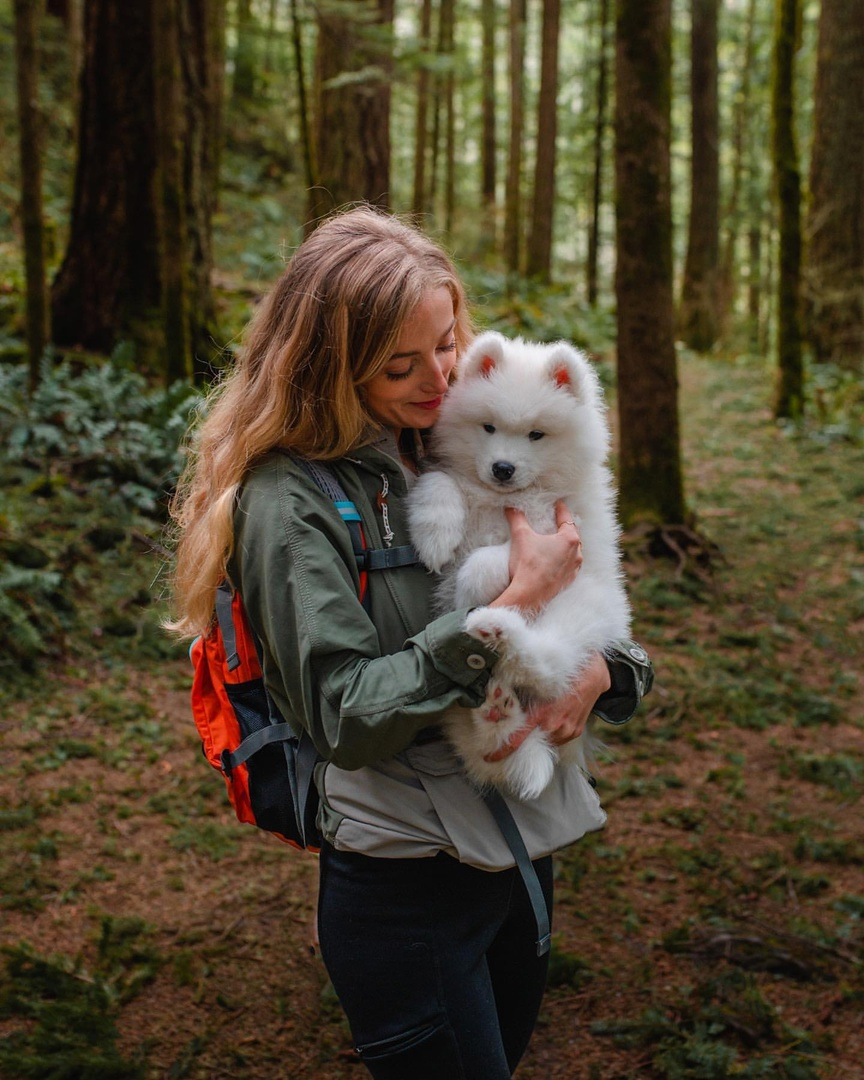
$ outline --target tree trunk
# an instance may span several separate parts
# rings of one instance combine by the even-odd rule
[[[497,52],[496,42],[497,14],[496,0],[482,0],[482,59],[481,66],[482,92],[481,189],[482,201],[488,212],[488,219],[494,222],[494,209],[496,202],[497,164],[495,63]]]
[[[795,133],[794,60],[797,47],[800,15],[799,0],[777,0],[776,14],[772,90],[773,137],[772,144],[774,169],[779,211],[779,260],[777,290],[777,388],[774,411],[777,418],[800,418],[804,409],[804,377],[800,307],[801,239],[800,178]]]
[[[833,362],[854,370],[864,371],[864,5],[861,0],[822,0],[815,89],[814,138],[811,158],[807,272],[808,330],[816,360]]]
[[[79,149],[67,252],[51,290],[55,342],[109,353],[121,339],[135,342],[141,368],[170,377],[177,369],[166,370],[166,333],[183,336],[175,312],[167,308],[180,302],[171,276],[185,273],[187,307],[186,334],[204,364],[213,347],[213,305],[210,287],[212,213],[218,184],[222,55],[219,30],[222,3],[211,0],[170,0],[178,6],[183,45],[183,82],[170,81],[175,96],[161,105],[173,113],[167,128],[157,123],[154,28],[163,0],[127,5],[115,0],[87,0]],[[183,142],[178,192],[176,159],[162,166],[160,150],[177,144],[178,130]],[[159,64],[165,62],[166,45],[159,49]]]
[[[527,14],[527,0],[510,0],[509,78],[510,82],[510,124],[507,179],[505,197],[505,222],[504,237],[505,259],[509,271],[518,273],[521,265],[522,197],[521,189],[524,123],[524,67]]]
[[[52,287],[53,340],[62,345],[78,345],[107,354],[124,337],[138,342],[143,366],[154,365],[156,371],[162,342],[159,225],[156,209],[157,161],[154,118],[152,7],[150,0],[128,6],[116,0],[87,0],[85,7],[85,44],[78,154],[67,252]]]
[[[626,526],[639,522],[683,524],[685,515],[678,414],[678,383],[674,336],[670,154],[671,106],[671,0],[618,0],[616,28],[616,198],[617,218],[618,406],[620,441],[619,473],[621,514]]]
[[[26,333],[28,348],[29,385],[32,391],[38,385],[42,357],[49,337],[48,302],[42,196],[42,121],[38,97],[38,28],[42,13],[40,4],[32,0],[14,0],[16,70],[21,180],[21,213],[23,233],[26,289]]]
[[[415,145],[412,207],[415,218],[420,223],[427,210],[427,191],[426,186],[428,145],[428,122],[430,87],[430,73],[423,58],[417,74],[417,95],[415,117]],[[431,44],[432,0],[422,0],[420,15],[420,37],[423,53],[428,54]]]
[[[600,0],[597,89],[594,133],[591,219],[589,231],[587,265],[587,298],[590,306],[596,306],[598,295],[598,268],[600,237],[600,221],[602,202],[604,149],[608,103],[608,57],[607,38],[609,18],[609,0]]]
[[[318,183],[313,200],[314,216],[318,218],[345,204],[362,200],[384,207],[389,205],[390,163],[390,84],[392,61],[392,40],[380,45],[382,33],[392,28],[394,0],[377,0],[372,5],[363,0],[334,3],[329,1],[319,6],[316,64],[316,134]]]
[[[234,53],[234,74],[232,88],[232,101],[242,106],[254,103],[256,95],[256,48],[257,26],[253,12],[251,0],[236,0],[236,45]]]
[[[725,230],[719,269],[718,296],[720,332],[725,333],[731,320],[736,297],[736,249],[741,221],[741,196],[747,148],[752,141],[749,122],[755,103],[751,100],[755,54],[756,0],[749,0],[746,18],[744,41],[738,66],[741,73],[740,89],[736,95],[733,117],[731,181],[729,195],[723,215]]]
[[[311,121],[308,102],[305,69],[303,54],[303,40],[302,27],[297,7],[297,0],[290,0],[291,32],[295,74],[298,95],[300,140],[304,167],[304,177],[306,185],[307,208],[306,229],[307,233],[313,229],[313,192],[317,182],[317,170],[313,142]]]
[[[158,168],[157,213],[160,217],[162,305],[164,314],[164,370],[167,385],[182,379],[191,380],[192,368],[189,341],[186,200],[184,184],[184,146],[188,141],[184,123],[183,94],[180,66],[180,13],[178,0],[154,0],[153,36],[155,69],[154,74]]]
[[[538,102],[537,139],[531,229],[527,253],[527,275],[547,284],[551,281],[553,226],[555,199],[559,38],[560,30],[561,0],[543,0],[543,17],[541,68],[541,82]]]
[[[440,13],[440,36],[439,55],[447,57],[450,63],[443,81],[443,102],[445,122],[444,214],[444,227],[448,235],[452,235],[454,222],[455,200],[455,73],[453,68],[455,39],[455,0],[441,0]]]
[[[719,168],[718,39],[718,18],[719,0],[691,0],[692,25],[691,40],[691,137],[692,155],[690,212],[688,242],[679,315],[679,327],[682,338],[688,346],[700,352],[706,352],[715,344],[718,334],[719,312],[718,276],[719,268]]]

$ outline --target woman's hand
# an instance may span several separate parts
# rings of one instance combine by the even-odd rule
[[[490,762],[501,761],[519,748],[535,727],[542,727],[554,745],[562,745],[576,738],[583,733],[593,707],[601,695],[610,688],[611,680],[608,667],[604,658],[598,654],[564,696],[554,701],[537,705],[529,712],[528,722],[511,737],[506,744],[484,759]]]
[[[487,606],[493,607],[510,606],[526,611],[540,609],[573,581],[582,565],[582,547],[580,535],[571,513],[563,501],[559,500],[555,506],[557,531],[552,534],[537,534],[530,526],[524,513],[511,507],[505,510],[511,534],[510,567],[510,583],[503,593]]]

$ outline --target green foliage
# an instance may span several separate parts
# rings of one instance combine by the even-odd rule
[[[183,456],[179,447],[200,395],[181,382],[166,389],[150,387],[144,377],[128,368],[129,348],[120,346],[111,361],[77,370],[67,361],[53,367],[48,357],[43,363],[40,384],[31,396],[27,389],[27,371],[21,366],[0,367],[0,441],[5,459],[39,472],[47,485],[73,481],[86,483],[91,496],[121,500],[141,513],[156,514],[164,505],[165,494],[182,470]]]
[[[25,943],[3,949],[5,964],[0,980],[0,1018],[7,1022],[5,1035],[0,1041],[0,1074],[22,1080],[142,1080],[146,1073],[145,1062],[125,1057],[117,1047],[118,1034],[115,1021],[119,1006],[136,995],[153,977],[162,961],[146,939],[147,928],[140,920],[103,918],[93,970],[86,969],[81,958],[42,956]]]

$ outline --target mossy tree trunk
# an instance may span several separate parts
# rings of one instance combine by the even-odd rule
[[[719,130],[718,75],[718,20],[719,0],[691,0],[691,173],[689,230],[679,315],[679,328],[682,339],[690,347],[700,352],[708,351],[717,340],[719,316],[718,276],[719,268]]]
[[[482,53],[481,70],[482,88],[481,195],[484,207],[487,212],[487,220],[494,224],[497,178],[496,89],[495,83],[497,48],[496,36],[497,24],[497,0],[482,0]]]
[[[455,188],[456,155],[455,136],[455,73],[453,67],[455,56],[455,43],[456,9],[455,0],[441,0],[440,7],[439,46],[439,56],[448,58],[450,63],[444,75],[442,85],[442,104],[444,116],[444,228],[449,235],[453,230],[456,197]]]
[[[641,521],[653,524],[683,524],[685,507],[680,451],[677,366],[674,339],[670,149],[671,113],[671,0],[618,0],[616,14],[616,134],[615,157],[617,238],[616,288],[618,331],[618,384],[620,512],[627,527]]]
[[[537,110],[537,134],[531,224],[526,260],[526,273],[544,283],[550,282],[552,274],[552,251],[555,192],[558,90],[558,66],[561,11],[561,0],[544,0],[541,46],[541,79]]]
[[[772,82],[772,152],[779,213],[779,259],[777,289],[777,385],[774,410],[776,418],[799,418],[804,412],[804,374],[800,304],[801,254],[801,190],[795,130],[794,72],[800,20],[799,0],[776,0],[776,12]]]
[[[21,216],[23,232],[26,292],[26,328],[29,380],[31,391],[38,384],[42,357],[49,338],[49,309],[46,267],[42,191],[42,120],[38,97],[38,30],[43,5],[36,0],[14,0],[16,72],[21,186]]]
[[[817,361],[831,361],[853,370],[864,371],[864,4],[859,0],[822,0],[815,91],[814,136],[811,159],[806,280],[808,335]]]
[[[427,187],[427,174],[429,150],[429,137],[430,74],[428,66],[422,57],[417,74],[417,95],[415,113],[415,145],[414,150],[412,207],[416,221],[421,222],[428,208]],[[431,47],[432,9],[432,0],[422,0],[420,11],[419,36],[423,53],[427,55]]]
[[[393,0],[353,0],[349,3],[328,1],[319,5],[315,84],[315,144],[317,151],[317,185],[312,198],[313,215],[316,220],[347,203],[363,201],[387,208],[390,197],[390,86],[392,62],[392,40]]]

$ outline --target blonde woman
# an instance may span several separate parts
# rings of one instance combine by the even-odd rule
[[[423,463],[423,435],[433,424],[472,331],[463,287],[448,257],[420,232],[381,212],[360,207],[327,220],[300,245],[252,323],[241,358],[212,399],[196,437],[196,453],[176,499],[175,629],[195,635],[211,626],[217,587],[226,576],[239,591],[262,646],[265,684],[284,719],[311,738],[324,763],[317,771],[322,835],[319,928],[323,956],[364,1063],[377,1078],[502,1080],[512,1074],[529,1041],[542,997],[548,956],[537,956],[535,919],[510,846],[437,728],[448,708],[480,705],[496,657],[462,632],[466,611],[431,617],[433,578],[419,565],[405,565],[370,574],[368,603],[360,604],[358,574],[350,537],[330,498],[313,482],[301,459],[326,462],[359,511],[370,548],[409,544],[403,496]],[[538,536],[513,512],[511,582],[495,603],[536,610],[570,582],[581,566],[579,532],[562,506],[557,534]],[[551,851],[602,825],[605,816],[581,773],[527,805],[511,805],[551,912]],[[579,736],[597,699],[610,689],[610,667],[600,657],[567,697],[531,714],[559,744]]]

